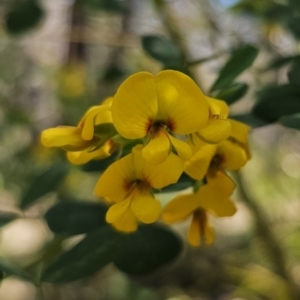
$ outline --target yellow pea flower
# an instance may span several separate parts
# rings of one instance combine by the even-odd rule
[[[76,164],[82,164],[94,159],[100,159],[108,156],[117,148],[113,141],[108,139],[98,150],[97,145],[101,143],[102,137],[95,133],[95,126],[102,124],[111,123],[112,125],[112,119],[110,110],[112,101],[112,96],[104,101],[102,105],[91,107],[85,114],[79,123],[77,127],[67,126],[61,126],[44,130],[41,135],[41,141],[43,146],[48,147],[58,147],[68,151],[67,156],[70,162]]]
[[[219,168],[233,170],[238,170],[243,167],[250,158],[250,154],[248,142],[248,137],[249,127],[242,123],[229,119],[232,130],[229,138],[217,144],[208,144],[197,138],[195,134],[192,135],[192,139],[188,142],[192,149],[193,154],[189,160],[185,162],[184,171],[191,177],[197,180],[202,180],[212,164]]]
[[[167,158],[163,163],[155,166],[149,163],[142,158],[142,145],[137,145],[132,149],[132,153],[111,164],[102,175],[96,185],[95,190],[95,194],[99,197],[105,197],[109,203],[114,203],[109,209],[106,216],[106,221],[114,226],[118,230],[126,232],[131,232],[136,230],[138,225],[138,221],[146,224],[155,222],[159,217],[161,210],[161,206],[159,201],[155,199],[150,188],[160,189],[170,184],[177,182],[183,170],[183,162],[179,157],[172,153]]]
[[[178,196],[169,203],[167,205],[163,211],[162,218],[165,223],[170,224],[181,221],[192,215],[192,219],[188,234],[188,242],[193,246],[199,246],[201,242],[201,236],[204,237],[206,244],[211,244],[214,240],[214,231],[209,222],[207,213],[209,213],[216,217],[232,216],[236,211],[236,207],[230,198],[235,188],[235,184],[227,174],[223,171],[214,169],[209,172],[206,177],[207,183],[199,188],[196,193]]]
[[[209,112],[208,111],[208,104],[203,93],[193,80],[189,77],[181,72],[170,70],[166,70],[159,73],[155,76],[146,72],[140,72],[131,76],[124,81],[119,88],[114,98],[111,110],[114,124],[118,132],[127,139],[134,139],[145,138],[148,142],[141,152],[144,159],[153,164],[160,164],[167,158],[174,148],[180,158],[186,160],[190,158],[191,154],[191,149],[185,142],[174,137],[170,133],[181,135],[185,135],[197,132],[207,124]]]
[[[208,143],[218,143],[226,139],[230,136],[232,128],[231,124],[227,118],[229,113],[229,109],[228,105],[224,101],[208,97],[206,97],[209,107],[209,117],[208,121],[207,126],[202,129],[198,132],[199,137],[204,141]]]

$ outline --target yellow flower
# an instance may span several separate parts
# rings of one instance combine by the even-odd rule
[[[197,138],[195,134],[192,135],[192,139],[188,142],[192,149],[193,154],[189,160],[185,162],[184,171],[191,177],[197,180],[202,180],[207,172],[211,164],[218,168],[233,170],[238,170],[243,167],[250,158],[250,153],[248,143],[248,135],[249,127],[246,125],[237,121],[229,120],[232,130],[229,138],[217,144],[208,144]]]
[[[114,98],[111,110],[114,123],[117,130],[121,135],[128,139],[133,139],[146,138],[147,144],[142,151],[142,155],[144,159],[153,164],[159,164],[163,162],[174,149],[181,158],[185,160],[190,158],[191,154],[191,149],[187,144],[171,135],[171,134],[185,135],[197,132],[206,125],[208,118],[208,105],[203,93],[192,79],[184,74],[177,71],[170,70],[166,70],[159,73],[155,76],[149,73],[145,72],[136,73],[123,82],[119,88]]]
[[[230,198],[235,188],[235,184],[227,174],[223,171],[213,169],[206,175],[207,183],[199,188],[197,192],[193,194],[181,195],[172,200],[165,208],[162,214],[162,218],[165,223],[170,224],[181,221],[192,215],[192,221],[188,233],[188,242],[193,246],[198,246],[201,242],[201,236],[205,238],[206,244],[211,244],[214,240],[214,231],[208,220],[207,213],[209,213],[217,217],[232,216],[236,211],[236,207]]]
[[[224,101],[208,97],[206,97],[209,107],[209,119],[206,127],[205,127],[198,132],[198,136],[204,141],[208,143],[218,143],[226,139],[230,136],[231,132],[231,124],[227,118],[229,113],[229,109],[228,105]]]
[[[59,147],[69,152],[67,154],[69,161],[75,164],[82,164],[87,162],[92,159],[100,159],[109,156],[116,147],[115,143],[111,140],[109,140],[109,136],[105,136],[106,132],[97,132],[97,126],[100,126],[104,124],[112,124],[112,119],[110,109],[112,101],[112,96],[104,101],[103,105],[94,106],[89,109],[79,123],[77,127],[67,126],[61,126],[44,130],[41,135],[41,141],[43,146],[48,147]]]
[[[161,206],[159,201],[155,199],[150,188],[160,189],[170,184],[177,182],[183,170],[183,162],[179,157],[172,153],[168,157],[164,162],[158,165],[154,166],[145,161],[142,157],[142,145],[137,145],[132,149],[132,153],[122,158],[109,166],[100,178],[95,188],[95,194],[100,197],[105,197],[110,203],[114,203],[109,209],[106,216],[106,221],[111,224],[117,229],[126,232],[136,231],[139,221],[146,224],[155,222],[159,217],[161,210]]]

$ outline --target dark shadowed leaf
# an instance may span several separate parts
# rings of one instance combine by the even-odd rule
[[[250,112],[250,113],[235,115],[231,115],[230,118],[244,123],[254,128],[261,127],[270,124],[270,122],[263,120],[257,117]]]
[[[238,76],[245,70],[251,66],[258,54],[259,50],[255,47],[251,45],[243,45],[242,47],[234,51],[229,59],[225,64],[221,70],[220,69],[219,75],[210,90],[213,91],[227,87],[232,83],[237,76]]]
[[[64,283],[80,279],[89,276],[93,274],[105,266],[113,260],[117,248],[120,248],[119,244],[124,235],[116,232],[109,226],[104,226],[100,229],[87,234],[85,238],[81,241],[72,249],[64,253],[52,264],[43,272],[41,277],[43,281],[55,283]]]
[[[80,0],[77,2],[84,2],[82,3],[93,9],[97,9],[102,10],[107,12],[116,13],[121,13],[125,11],[126,11],[125,7],[122,2],[123,1],[115,0]]]
[[[282,125],[286,127],[295,129],[300,130],[300,113],[296,113],[296,114],[289,115],[281,117],[279,121]]]
[[[31,279],[30,275],[21,268],[20,267],[5,259],[1,257],[0,258],[0,272],[2,272],[7,275],[14,275],[30,281],[31,281]]]
[[[300,57],[300,55],[293,55],[295,56],[279,57],[278,57],[272,60],[266,68],[265,70],[269,70],[276,69],[283,67],[292,62],[295,60],[298,60]]]
[[[300,63],[299,59],[295,61],[292,66],[288,73],[288,78],[289,82],[293,85],[298,85],[299,88],[300,84]]]
[[[57,204],[48,210],[45,216],[45,218],[49,227],[54,233],[62,235],[75,235],[89,232],[98,229],[106,224],[105,219],[105,215],[108,208],[102,204],[90,202],[85,202],[65,201]]]
[[[300,112],[300,91],[299,87],[289,84],[279,86],[274,86],[268,87],[262,90],[258,94],[258,100],[253,109],[253,114],[259,118],[266,121],[271,122],[275,122],[281,117],[285,115],[289,115],[295,113]]]
[[[177,45],[173,44],[173,42],[163,36],[151,35],[147,36],[143,36],[142,39],[142,44],[143,48],[150,56],[159,61],[162,62],[167,65],[175,67],[176,66],[180,66],[182,59],[181,53],[180,50]]]
[[[0,227],[5,225],[14,220],[19,217],[18,216],[18,215],[12,213],[0,212]]]
[[[60,162],[52,165],[51,167],[41,174],[38,174],[32,182],[31,185],[25,193],[21,200],[20,207],[24,209],[30,205],[41,197],[55,190],[61,182],[68,172],[68,165],[64,163]]]
[[[244,83],[235,83],[233,84],[227,88],[221,90],[214,98],[219,99],[225,101],[228,105],[232,104],[237,101],[241,98],[246,94],[248,89],[248,85]]]
[[[6,27],[7,31],[11,34],[19,34],[27,31],[33,28],[38,25],[42,18],[44,13],[37,0],[25,0],[23,1],[11,1],[12,5],[7,13],[6,18]]]
[[[124,237],[121,241],[114,260],[115,265],[121,270],[130,274],[139,274],[148,273],[169,262],[176,258],[182,249],[182,242],[173,232],[161,226],[155,225],[141,225],[137,231]]]

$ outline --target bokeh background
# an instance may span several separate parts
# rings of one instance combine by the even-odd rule
[[[68,173],[63,172],[66,161],[64,151],[42,148],[39,139],[41,130],[60,125],[75,125],[87,108],[114,94],[118,86],[128,75],[139,71],[158,72],[165,66],[148,53],[144,42],[146,36],[163,36],[178,46],[184,58],[184,68],[197,82],[205,93],[209,93],[209,89],[233,49],[243,44],[250,44],[259,49],[259,54],[252,65],[237,78],[248,85],[247,93],[237,102],[230,106],[231,114],[249,116],[245,120],[254,126],[250,136],[252,158],[241,172],[233,175],[238,187],[233,199],[237,202],[238,211],[234,217],[212,220],[217,233],[216,244],[195,249],[186,245],[183,252],[177,260],[148,275],[130,277],[110,265],[92,276],[72,283],[56,285],[44,282],[40,288],[16,276],[5,277],[0,284],[0,300],[7,300],[193,300],[266,300],[300,299],[300,131],[281,126],[278,122],[263,122],[248,115],[257,100],[260,91],[267,86],[281,86],[291,81],[291,63],[299,53],[300,13],[298,1],[252,0],[51,0],[1,0],[0,5],[0,250],[1,258],[29,270],[40,257],[54,237],[42,216],[51,206],[65,198],[98,201],[93,195],[94,186],[100,172],[68,165]],[[36,201],[23,205],[32,183],[45,186],[48,192],[35,197]],[[53,178],[39,182],[40,175],[54,165],[58,166]],[[68,249],[82,237],[78,236],[65,240],[62,244],[63,249]],[[188,223],[174,226],[174,230],[184,239]],[[165,194],[161,200],[171,199],[173,195]],[[281,102],[287,101],[283,94]]]

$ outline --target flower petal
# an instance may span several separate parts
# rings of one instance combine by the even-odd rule
[[[157,114],[157,98],[156,87],[153,74],[145,72],[140,72],[131,76],[124,81],[118,89],[113,101],[111,109],[114,124],[119,133],[126,138],[133,139],[141,138],[147,135],[149,127]]]
[[[143,148],[142,153],[143,157],[148,163],[156,165],[161,163],[166,160],[170,152],[171,146],[171,144],[167,133],[162,129],[158,131],[156,135],[152,137],[148,144]]]
[[[202,180],[207,172],[208,169],[211,161],[216,152],[218,146],[214,145],[208,144],[202,142],[202,146],[200,146],[198,150],[194,150],[197,148],[194,145],[193,150],[196,151],[193,155],[192,158],[185,162],[184,167],[184,172],[194,179],[198,180]]]
[[[106,214],[106,221],[109,223],[115,223],[120,221],[125,213],[129,208],[129,206],[131,202],[131,198],[128,198],[124,200],[112,205],[108,210]]]
[[[229,108],[226,102],[221,100],[215,99],[210,97],[206,97],[207,103],[208,101],[210,116],[210,118],[226,119],[228,117],[229,113]]]
[[[233,141],[229,140],[223,140],[218,146],[217,153],[222,157],[222,161],[221,163],[223,168],[233,170],[238,170],[244,166],[247,162],[248,160],[248,156],[246,150],[238,144]]]
[[[113,202],[118,202],[126,198],[131,188],[132,184],[136,179],[134,170],[133,165],[133,155],[129,154],[110,165],[104,172],[99,179],[96,185],[94,192],[96,196],[101,197],[107,197]]]
[[[154,222],[158,219],[161,212],[161,206],[160,202],[151,195],[150,192],[146,193],[142,193],[138,192],[134,194],[131,204],[131,208],[134,214],[138,220],[144,223],[149,224]]]
[[[188,237],[187,235],[188,242],[191,246],[198,247],[201,243],[201,231],[199,221],[196,215],[197,214],[193,214],[192,222],[191,223],[188,232]]]
[[[168,134],[170,140],[178,155],[181,159],[186,160],[190,159],[192,155],[192,151],[190,146],[185,142],[178,139],[174,137],[169,134],[169,136]]]
[[[218,143],[226,139],[230,136],[231,132],[231,124],[228,120],[216,119],[209,119],[209,120],[206,127],[205,127],[200,131],[199,132],[200,137],[206,142],[209,143]]]
[[[177,182],[183,171],[183,162],[178,156],[173,153],[171,153],[163,163],[156,165],[150,164],[142,158],[142,145],[136,145],[132,150],[134,158],[134,170],[136,178],[145,182],[149,184],[152,188],[160,189],[170,184]]]
[[[205,227],[204,226],[204,231],[205,243],[208,245],[212,244],[214,242],[215,238],[215,231],[214,229],[209,222],[210,221],[207,221]]]
[[[155,78],[155,82],[157,87],[158,105],[158,115],[156,119],[166,121],[171,131],[178,134],[187,134],[199,131],[203,127],[207,124],[209,113],[208,104],[202,91],[192,79],[186,75],[180,72],[172,70],[166,70],[159,73]]]
[[[168,203],[164,209],[162,214],[162,218],[165,223],[169,224],[184,220],[185,219],[196,209],[199,207],[199,202],[197,198],[194,194],[190,194],[186,195],[182,195],[178,196]]]
[[[41,135],[41,142],[43,146],[48,147],[61,147],[67,150],[73,150],[77,151],[85,148],[89,146],[89,142],[83,140],[81,136],[81,131],[80,129],[76,127],[66,126],[62,126],[60,127],[52,128],[44,130]]]
[[[125,212],[122,218],[117,222],[112,224],[113,227],[120,231],[125,232],[127,233],[136,231],[138,227],[138,223],[136,218],[129,206],[129,208],[125,211]]]

